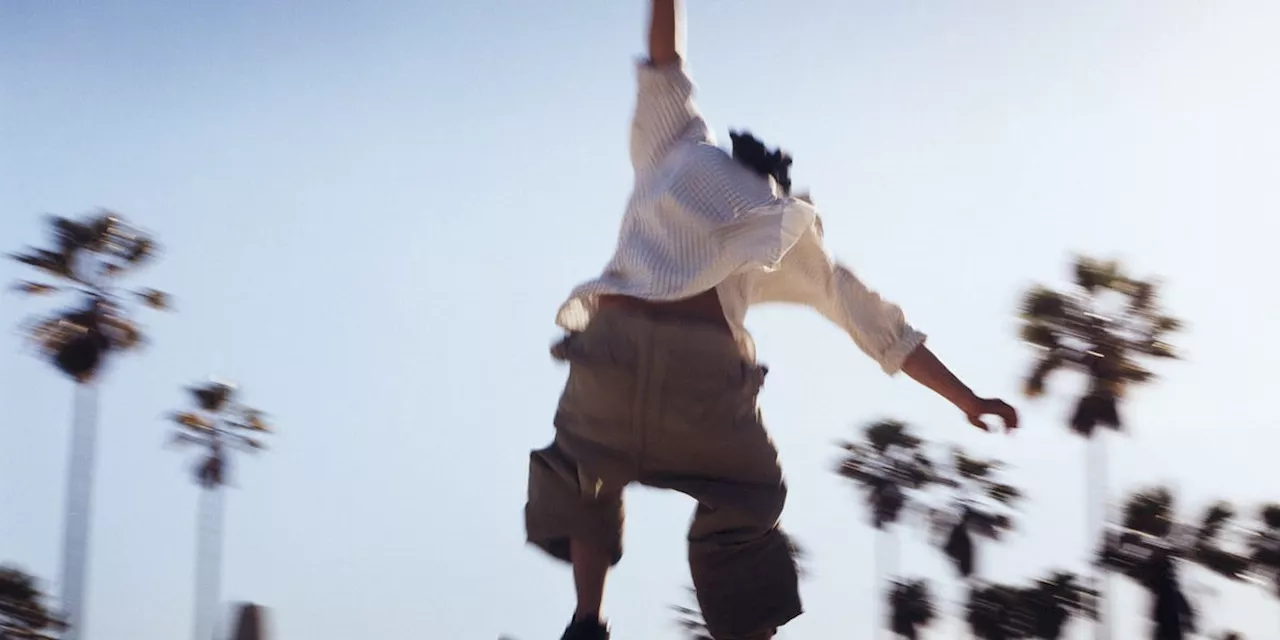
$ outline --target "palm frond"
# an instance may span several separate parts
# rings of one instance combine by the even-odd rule
[[[199,414],[192,412],[175,412],[170,415],[170,419],[182,427],[196,431],[203,432],[212,431],[214,426],[211,420]]]
[[[1259,511],[1259,516],[1262,521],[1268,528],[1280,530],[1280,503],[1264,505]]]
[[[864,430],[865,439],[877,453],[884,454],[890,447],[897,447],[908,450],[915,450],[924,442],[912,433],[909,427],[903,422],[895,420],[885,420],[869,424]]]
[[[985,491],[987,496],[999,503],[1010,507],[1023,498],[1022,492],[1015,487],[1009,484],[994,482],[985,486]]]
[[[265,420],[266,414],[260,410],[252,408],[245,408],[243,412],[243,428],[254,431],[263,432],[269,432],[272,430],[270,425]]]
[[[994,461],[977,459],[967,455],[959,448],[953,450],[953,463],[955,470],[964,480],[985,480],[997,466]]]
[[[922,579],[895,581],[888,593],[889,617],[890,628],[895,634],[908,640],[919,640],[921,631],[929,626],[937,616],[937,608],[927,582]]]
[[[212,381],[201,385],[195,386],[188,389],[195,399],[198,407],[206,412],[219,413],[228,405],[237,390],[234,384],[220,381]]]
[[[1124,529],[1141,533],[1156,538],[1164,538],[1172,532],[1174,521],[1174,510],[1175,504],[1172,492],[1167,487],[1156,487],[1150,489],[1139,491],[1130,496],[1124,506],[1123,525]]]
[[[1076,285],[1090,294],[1101,288],[1121,288],[1126,284],[1126,280],[1121,271],[1118,262],[1111,260],[1106,261],[1078,255],[1073,266]]]
[[[1030,398],[1040,397],[1044,393],[1048,378],[1055,372],[1065,367],[1066,360],[1061,353],[1050,352],[1038,361],[1032,372],[1024,382],[1023,390],[1025,395]]]
[[[148,288],[134,292],[136,296],[140,299],[150,308],[157,310],[170,310],[172,307],[172,300],[168,293],[154,289]]]
[[[13,288],[18,292],[30,295],[45,295],[61,291],[60,287],[44,283],[31,281],[18,281]]]
[[[32,576],[14,567],[0,567],[0,638],[43,640],[51,638],[53,633],[66,628],[65,624],[44,602],[44,597]]]
[[[1024,297],[1021,308],[1021,314],[1024,319],[1033,323],[1050,323],[1059,322],[1067,318],[1067,314],[1071,311],[1071,303],[1061,294],[1048,288],[1037,286],[1030,291]]]
[[[30,249],[27,253],[11,254],[11,258],[23,264],[30,266],[47,275],[66,280],[78,282],[79,280],[73,270],[70,257],[59,253],[42,249]]]

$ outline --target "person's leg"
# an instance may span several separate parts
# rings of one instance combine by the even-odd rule
[[[568,457],[557,444],[531,454],[528,503],[525,511],[527,540],[557,559],[571,563],[577,598],[574,614],[562,638],[568,640],[607,640],[610,634],[600,614],[608,570],[621,559],[621,535],[624,516],[621,489],[596,493],[597,484],[588,480],[573,458]]]
[[[622,558],[621,536],[624,519],[622,491],[634,479],[636,435],[631,423],[639,366],[626,321],[603,313],[587,330],[557,345],[552,354],[570,363],[570,373],[555,416],[556,438],[552,445],[531,454],[528,499],[525,512],[527,540],[558,559],[572,564],[577,601],[573,617],[563,638],[574,640],[605,640],[609,634],[600,614],[608,570]]]
[[[777,523],[785,498],[785,487],[736,486],[727,483],[709,490],[702,486],[688,492],[700,501],[689,534],[689,562],[699,604],[709,631],[716,640],[741,640],[772,637],[777,629],[802,613],[798,590],[798,577],[790,541]],[[719,506],[707,507],[708,501]]]
[[[689,561],[697,597],[709,633],[718,640],[753,640],[773,637],[777,629],[802,613],[791,543],[778,525],[787,493],[775,448],[761,421],[755,401],[764,377],[764,369],[744,360],[731,338],[687,327],[662,336],[668,358],[663,364],[662,397],[653,409],[664,417],[647,436],[641,483],[682,492],[699,501],[689,533]]]
[[[574,621],[600,621],[604,589],[607,576],[612,564],[612,559],[610,550],[590,540],[582,539],[570,539],[570,552],[577,598],[577,605],[574,615]]]

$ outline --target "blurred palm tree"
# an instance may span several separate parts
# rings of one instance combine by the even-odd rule
[[[1022,497],[1021,492],[1010,484],[1000,481],[998,474],[1003,464],[995,460],[970,457],[961,449],[955,447],[949,467],[938,465],[934,484],[952,490],[946,507],[931,509],[930,517],[935,534],[943,541],[943,549],[960,576],[965,579],[972,578],[977,568],[975,536],[998,542],[1014,527],[1010,512]]]
[[[965,618],[974,637],[984,640],[1009,640],[1031,638],[1047,640],[1057,640],[1063,637],[1067,624],[1072,617],[1090,618],[1096,616],[1096,593],[1079,584],[1075,575],[1064,572],[1055,572],[1047,577],[1036,580],[1031,587],[1019,587],[1001,584],[985,583],[971,585]]]
[[[1097,593],[1081,585],[1074,574],[1066,572],[1055,572],[1045,578],[1038,579],[1033,586],[1020,592],[1019,623],[1027,632],[1026,637],[1047,640],[1057,640],[1063,637],[1067,624],[1072,618],[1093,619],[1097,614]]]
[[[914,494],[937,480],[936,468],[924,452],[924,443],[903,421],[883,420],[863,427],[861,441],[840,443],[844,453],[837,467],[837,473],[852,482],[862,490],[872,525],[876,531],[877,541],[875,552],[875,581],[896,573],[898,546],[896,542],[897,526]],[[883,617],[873,616],[878,633],[882,621],[888,626],[889,611],[884,611]]]
[[[1142,280],[1127,276],[1117,262],[1077,257],[1074,264],[1075,287],[1068,291],[1057,291],[1037,285],[1025,295],[1022,305],[1022,339],[1037,348],[1040,354],[1023,390],[1030,398],[1043,395],[1049,376],[1060,369],[1073,369],[1086,375],[1089,387],[1078,401],[1069,422],[1073,431],[1090,441],[1087,459],[1087,539],[1092,540],[1104,526],[1106,503],[1106,440],[1094,437],[1099,426],[1119,431],[1122,425],[1118,404],[1130,387],[1151,382],[1155,375],[1137,361],[1141,358],[1167,359],[1176,357],[1173,347],[1163,339],[1181,328],[1180,321],[1166,314],[1158,305],[1158,285],[1153,279]],[[1101,599],[1100,623],[1095,630],[1099,637],[1110,637],[1106,614],[1105,575],[1097,579]]]
[[[1198,523],[1190,523],[1177,520],[1175,497],[1166,487],[1137,491],[1125,503],[1122,520],[1118,527],[1104,536],[1098,560],[1103,569],[1120,573],[1134,581],[1149,593],[1152,603],[1150,615],[1155,640],[1180,640],[1197,631],[1197,615],[1183,589],[1179,569],[1184,562],[1190,562],[1231,580],[1243,580],[1250,567],[1249,556],[1228,550],[1223,544],[1224,533],[1235,515],[1232,506],[1220,502],[1210,506]]]
[[[188,388],[195,405],[194,410],[174,412],[169,418],[179,427],[173,438],[180,444],[192,444],[204,449],[193,469],[195,480],[201,489],[198,519],[195,640],[215,640],[217,611],[219,607],[221,570],[222,524],[224,512],[223,488],[228,484],[229,452],[236,449],[248,451],[260,450],[264,446],[257,436],[270,431],[261,411],[236,402],[237,389],[234,384],[216,380]]]
[[[1258,526],[1253,530],[1249,544],[1251,553],[1251,568],[1272,590],[1276,598],[1280,598],[1280,502],[1266,505],[1259,509]]]
[[[265,617],[265,609],[259,605],[251,603],[245,603],[240,606],[236,619],[235,630],[228,640],[267,640],[268,636],[266,629]]]
[[[83,614],[95,450],[97,398],[96,384],[105,369],[109,356],[138,349],[144,342],[143,332],[132,320],[128,301],[136,300],[156,310],[170,309],[169,295],[154,289],[123,290],[121,281],[153,258],[157,247],[151,236],[127,223],[114,213],[104,211],[78,220],[57,216],[48,217],[53,249],[30,248],[11,257],[53,281],[28,280],[17,283],[16,290],[31,295],[69,294],[73,300],[66,306],[29,321],[24,329],[41,354],[76,383],[68,476],[61,589],[70,627],[64,637],[75,640],[84,626]]]
[[[966,621],[974,638],[981,640],[1010,640],[1019,637],[1013,633],[1013,612],[1017,605],[1017,593],[1015,588],[1005,585],[989,583],[980,583],[973,586],[970,590],[966,613]]]
[[[45,605],[43,595],[37,587],[33,577],[14,567],[0,566],[0,640],[52,640],[57,632],[66,628],[65,624]]]
[[[1280,503],[1264,505],[1258,512],[1258,523],[1249,528],[1247,544],[1249,556],[1249,572],[1252,578],[1267,589],[1275,598],[1280,599]]]
[[[888,592],[887,601],[887,608],[889,612],[889,629],[899,637],[908,640],[920,640],[921,632],[931,624],[937,616],[937,610],[932,593],[925,579],[900,580],[894,579]]]

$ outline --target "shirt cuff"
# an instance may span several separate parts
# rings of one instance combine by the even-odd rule
[[[883,371],[889,376],[893,376],[900,372],[905,361],[917,348],[926,342],[927,335],[909,326],[904,327],[902,334],[898,340],[885,351],[879,359],[879,363]]]
[[[662,87],[669,91],[688,94],[692,92],[693,82],[687,71],[686,66],[682,60],[663,64],[656,64],[646,58],[636,60],[637,78],[642,89],[646,89]]]

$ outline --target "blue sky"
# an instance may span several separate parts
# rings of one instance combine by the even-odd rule
[[[271,411],[281,430],[266,454],[237,464],[226,532],[225,597],[269,605],[278,637],[556,638],[573,604],[569,573],[521,544],[526,453],[551,439],[550,418],[565,372],[547,357],[555,310],[572,285],[595,274],[608,257],[629,186],[625,133],[634,91],[631,61],[641,51],[643,2],[389,2],[51,3],[20,0],[0,4],[0,240],[8,250],[42,240],[39,215],[113,207],[162,237],[165,258],[137,280],[175,293],[179,314],[143,316],[153,342],[147,353],[119,361],[104,387],[90,587],[89,637],[163,640],[189,634],[196,494],[183,453],[167,450],[163,413],[185,402],[180,386],[214,373],[240,381],[248,401]],[[719,135],[744,126],[794,152],[796,185],[813,188],[833,251],[908,312],[939,354],[980,392],[1014,398],[1031,354],[1014,340],[1016,297],[1031,281],[1060,281],[1073,250],[1118,257],[1168,280],[1166,305],[1189,320],[1186,361],[1162,366],[1163,382],[1133,396],[1126,412],[1133,431],[1112,447],[1113,490],[1171,481],[1197,510],[1219,495],[1251,504],[1274,495],[1280,473],[1267,464],[1280,442],[1272,399],[1280,349],[1273,340],[1280,164],[1279,4],[1241,1],[843,2],[690,2],[690,61],[704,109]],[[1024,408],[1024,431],[1010,440],[974,434],[951,408],[905,379],[889,379],[816,313],[770,307],[747,319],[772,373],[762,401],[792,486],[785,524],[811,550],[813,578],[803,586],[807,611],[781,637],[869,637],[872,539],[855,494],[830,473],[835,441],[870,419],[899,416],[932,437],[1006,459],[1032,500],[1011,543],[987,555],[990,576],[1010,580],[1053,567],[1078,568],[1084,546],[1082,445],[1061,427],[1072,385]],[[0,556],[52,581],[56,577],[71,386],[29,354],[15,331],[0,332]],[[685,597],[684,528],[693,506],[683,497],[638,490],[628,495],[627,559],[613,577],[606,605],[620,640],[676,637],[667,606]],[[1253,639],[1280,635],[1276,602],[1192,573],[1213,629],[1229,623]],[[915,534],[903,537],[905,571],[947,577],[937,553]],[[1137,593],[1120,588],[1121,638],[1139,629]],[[0,322],[13,328],[32,306],[5,293]],[[951,608],[961,594],[953,584],[940,593]]]

